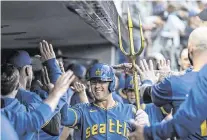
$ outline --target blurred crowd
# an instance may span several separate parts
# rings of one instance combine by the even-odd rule
[[[139,13],[141,17],[143,32],[144,30],[145,44],[145,48],[144,52],[140,58],[144,58],[149,57],[155,53],[159,53],[159,55],[163,55],[167,59],[171,60],[171,66],[173,70],[180,70],[179,58],[182,51],[184,49],[187,47],[187,41],[190,34],[194,29],[204,24],[197,15],[200,12],[207,6],[207,1],[203,0],[204,1],[186,1],[188,0],[174,1],[156,0],[154,1],[122,1],[121,9],[122,13],[122,19],[127,28],[128,17],[127,19],[128,8],[129,6],[131,17],[132,17],[133,27],[134,44],[137,51],[140,47],[140,35],[139,18],[137,13]],[[126,57],[120,53],[119,62],[127,62]]]

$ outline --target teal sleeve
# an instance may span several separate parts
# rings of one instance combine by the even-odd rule
[[[80,124],[81,116],[82,116],[82,112],[81,108],[79,104],[72,107],[71,107],[67,104],[65,104],[62,109],[61,112],[61,114],[65,114],[61,116],[61,124],[65,126],[72,127],[76,126],[76,125]],[[62,113],[63,112],[65,113]]]
[[[1,110],[1,113],[7,117],[8,119],[13,125],[15,129],[19,135],[22,135],[27,132],[34,132],[40,130],[48,120],[50,117],[52,113],[51,109],[48,105],[43,103],[35,110],[30,112],[15,112],[7,110]]]

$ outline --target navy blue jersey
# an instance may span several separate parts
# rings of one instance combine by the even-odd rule
[[[160,107],[166,105],[166,104],[170,104],[172,106],[174,113],[178,109],[181,103],[187,98],[192,87],[195,84],[195,80],[197,76],[197,72],[189,72],[181,76],[173,76],[165,78],[163,81],[153,86],[152,87],[152,91],[151,96],[152,100],[155,105]]]
[[[183,102],[178,110],[173,117],[173,119],[165,123],[157,124],[150,127],[145,127],[144,134],[145,132],[146,139],[147,139],[151,140],[152,138],[157,139],[155,138],[160,138],[165,139],[174,135],[184,139],[194,139],[192,140],[199,139],[206,139],[195,134],[199,132],[196,130],[200,130],[200,134],[204,136],[207,135],[206,123],[207,113],[206,109],[207,103],[207,65],[205,65],[198,74],[194,83],[194,85],[191,85],[192,89],[187,99]],[[191,137],[193,133],[195,137]],[[203,127],[203,129],[199,128]]]
[[[145,111],[148,115],[150,123],[151,124],[153,124],[161,122],[164,118],[165,117],[160,108],[156,106],[152,103],[150,104],[146,104]]]
[[[152,87],[152,93],[151,95],[153,103],[158,106],[164,106],[168,105],[168,107],[172,106],[173,110],[173,114],[175,113],[180,106],[185,100],[189,96],[191,88],[195,85],[198,72],[196,72],[190,71],[192,72],[187,72],[187,73],[181,76],[173,76],[166,78],[160,83]],[[202,124],[200,127],[194,135],[190,136],[188,138],[184,138],[187,140],[188,139],[203,139],[207,137],[207,134],[202,134]],[[169,110],[168,108],[165,110]]]
[[[26,90],[20,88],[17,93],[16,98],[23,104],[27,107],[27,110],[29,110],[28,107],[31,106],[31,102],[33,104],[41,104],[43,100],[47,98],[48,97],[48,93],[42,90],[35,90],[35,92],[33,92]],[[52,83],[54,84],[58,78],[61,74],[61,71],[59,67],[56,62],[56,59],[53,58],[53,59],[48,60],[43,64],[47,66],[47,68],[49,77]],[[69,92],[63,96],[63,98],[62,96],[57,107],[55,111],[51,116],[48,121],[56,114],[57,114],[67,101],[67,97]],[[37,137],[41,137],[41,139],[47,140],[55,140],[59,139],[59,136],[52,136],[48,134],[42,130],[41,129]],[[62,126],[60,129],[60,134],[62,131]],[[31,138],[33,137],[32,135]],[[34,107],[33,109],[35,109]],[[27,139],[29,139],[28,137]]]
[[[51,109],[47,104],[43,104],[42,102],[42,104],[38,106],[37,110],[35,110],[31,112],[17,111],[12,111],[8,109],[11,107],[7,106],[6,108],[1,109],[1,113],[6,116],[11,123],[14,127],[21,140],[26,139],[26,140],[34,138],[36,132],[40,130],[41,128],[51,116],[52,112],[51,113]],[[16,104],[16,105],[20,105],[17,101]]]
[[[134,106],[132,105],[116,102],[115,106],[109,109],[105,109],[100,107],[94,103],[83,104],[79,104],[73,107],[68,109],[69,110],[68,121],[64,122],[64,125],[71,126],[73,127],[76,126],[80,129],[81,133],[81,139],[91,139],[89,140],[97,139],[101,140],[102,138],[103,140],[110,139],[127,139],[127,131],[132,131],[133,129],[129,122],[130,119],[134,119],[136,114],[136,110]]]

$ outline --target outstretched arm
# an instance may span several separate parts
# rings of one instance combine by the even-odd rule
[[[1,112],[2,113],[15,125],[16,130],[20,135],[25,133],[26,132],[36,131],[40,129],[49,118],[50,120],[50,118],[56,107],[61,97],[64,95],[71,83],[74,79],[73,72],[71,71],[69,71],[64,74],[60,76],[58,80],[57,80],[53,90],[49,95],[48,97],[37,109],[30,112],[14,112],[2,109]]]

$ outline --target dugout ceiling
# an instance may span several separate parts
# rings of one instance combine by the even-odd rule
[[[1,41],[1,48],[33,48],[38,47],[38,43],[43,39],[47,40],[52,43],[56,47],[63,47],[80,45],[91,44],[95,45],[102,44],[109,44],[109,41],[99,34],[99,32],[97,31],[84,21],[81,17],[74,13],[69,10],[68,9],[65,2],[57,1],[43,1],[45,2],[39,1],[2,1],[1,4],[1,32],[2,36]]]

